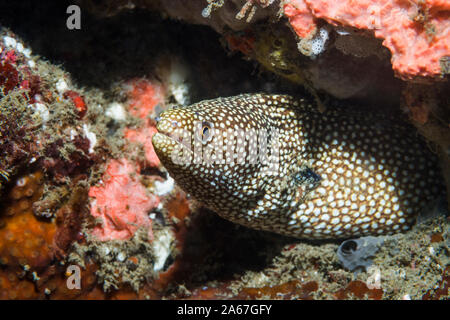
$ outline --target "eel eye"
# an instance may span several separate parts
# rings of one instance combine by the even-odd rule
[[[208,139],[210,132],[210,127],[207,125],[203,125],[202,130],[202,134],[203,140]]]
[[[200,130],[198,136],[199,137],[201,142],[204,144],[208,142],[212,139],[213,133],[213,126],[211,123],[204,121],[201,124]]]

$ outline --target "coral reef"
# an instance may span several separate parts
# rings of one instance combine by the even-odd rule
[[[122,10],[138,7],[158,11],[170,17],[190,23],[210,26],[233,42],[240,32],[247,32],[250,28],[256,38],[263,38],[265,29],[260,27],[262,21],[279,21],[283,15],[288,19],[290,25],[298,39],[298,50],[309,57],[330,53],[316,61],[307,61],[307,69],[316,68],[325,69],[325,72],[334,72],[332,61],[340,56],[339,51],[352,56],[349,60],[355,64],[362,58],[374,55],[383,61],[375,62],[379,67],[389,61],[389,55],[382,47],[390,49],[392,67],[398,76],[405,80],[428,79],[442,79],[446,73],[445,65],[450,52],[448,37],[449,28],[447,16],[449,8],[439,2],[421,1],[411,1],[404,4],[389,0],[378,2],[369,0],[360,2],[356,5],[346,1],[338,3],[326,0],[317,2],[301,0],[285,1],[200,1],[185,2],[177,0],[170,1],[131,1],[129,7],[123,6],[122,0],[107,4],[87,5],[93,12],[102,13],[117,14]],[[332,87],[344,87],[337,84],[325,86],[319,79],[307,75],[307,79],[319,87],[333,94]],[[276,25],[275,29],[282,31],[283,37],[288,36],[287,31]],[[386,79],[378,79],[371,81],[380,86]],[[289,54],[294,56],[297,48],[288,48]],[[305,73],[294,69],[298,76],[305,77]],[[255,55],[249,55],[248,49],[244,49],[243,53],[255,58]],[[360,72],[366,67],[359,67],[355,69]],[[353,66],[347,65],[344,70]],[[297,62],[302,60],[296,56]],[[366,93],[371,89],[365,88]]]
[[[90,7],[93,12],[114,14],[137,7],[151,10],[188,23],[207,25],[222,34],[230,50],[236,50],[257,61],[266,69],[307,88],[321,105],[320,92],[324,91],[340,99],[351,99],[365,105],[369,104],[378,109],[383,105],[392,110],[402,100],[406,100],[405,106],[420,123],[415,123],[421,133],[439,146],[438,152],[449,184],[448,134],[445,123],[448,119],[447,103],[442,92],[448,91],[447,72],[448,58],[450,54],[448,6],[438,1],[412,1],[401,3],[394,1],[362,1],[355,5],[346,1],[338,3],[326,0],[317,2],[305,0],[280,1],[192,1],[188,3],[174,1],[131,1],[127,7],[120,1]],[[432,92],[434,102],[421,101],[413,103],[422,92]],[[431,114],[433,119],[424,124],[425,116]],[[286,18],[293,32],[284,26]],[[404,82],[395,78],[391,68]]]
[[[117,290],[123,284],[128,284],[137,292],[141,286],[143,281],[151,279],[155,277],[154,270],[154,262],[155,256],[153,252],[153,247],[150,245],[148,235],[148,228],[143,227],[139,231],[135,232],[130,241],[97,241],[93,240],[89,245],[76,245],[69,259],[69,262],[76,263],[85,268],[85,261],[95,261],[99,267],[96,273],[98,281],[106,292],[110,291],[112,288]]]
[[[64,18],[69,1],[47,2],[1,2],[0,56],[0,299],[449,299],[449,221],[438,207],[438,216],[420,223],[407,233],[379,238],[377,249],[356,260],[365,267],[347,270],[338,258],[339,242],[305,242],[235,225],[211,213],[180,190],[156,156],[151,141],[159,114],[173,105],[179,107],[207,99],[259,92],[312,96],[321,111],[343,105],[339,98],[371,112],[396,115],[408,119],[429,142],[429,147],[440,156],[445,177],[450,185],[448,89],[448,5],[438,1],[363,1],[350,8],[348,0],[328,5],[330,1],[215,0],[169,1],[132,0],[76,1],[82,10],[82,29],[68,31]],[[381,28],[373,29],[367,15],[376,15],[379,8]],[[80,287],[69,286],[78,271]]]
[[[1,97],[1,133],[2,139],[0,144],[1,152],[6,155],[1,159],[1,170],[11,175],[30,165],[43,167],[45,174],[54,177],[59,184],[69,184],[68,177],[74,177],[89,168],[95,161],[94,156],[90,154],[95,146],[95,134],[89,131],[89,127],[78,120],[87,112],[86,105],[80,95],[74,91],[69,89],[69,85],[65,82],[63,72],[44,62],[33,60],[30,49],[25,49],[21,41],[16,39],[15,35],[2,29],[2,64],[5,68],[2,73],[5,80],[1,85],[3,89]],[[22,48],[12,57],[7,54],[10,47],[18,47]],[[50,76],[51,71],[55,73],[57,80]]]

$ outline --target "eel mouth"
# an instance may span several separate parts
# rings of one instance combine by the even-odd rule
[[[168,119],[162,118],[161,118],[157,120],[156,128],[158,132],[158,134],[160,134],[173,141],[177,143],[180,143],[181,138],[177,129],[177,123]]]
[[[186,139],[185,136],[183,140],[183,135],[179,134],[175,131],[171,131],[159,130],[157,125],[158,132],[155,133],[152,138],[152,143],[155,149],[161,150],[165,147],[172,145],[173,147],[180,146],[184,149],[191,151],[190,139]]]
[[[158,157],[162,163],[168,170],[172,166],[180,166],[185,167],[190,164],[193,156],[193,152],[190,148],[186,147],[186,144],[171,136],[165,133],[158,132],[153,135],[152,140],[152,144],[155,152]]]
[[[171,119],[162,115],[157,120],[156,128],[157,132],[152,139],[155,148],[164,148],[164,144],[165,146],[171,145],[175,146],[177,145],[181,146],[185,149],[192,151],[191,145],[192,137],[192,133],[187,131],[183,129],[178,121]]]

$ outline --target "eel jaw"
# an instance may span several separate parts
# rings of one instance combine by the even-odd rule
[[[188,164],[185,160],[183,163],[183,158],[180,154],[181,151],[184,155],[184,159],[188,157],[187,161],[189,161],[192,157],[193,152],[190,147],[186,145],[186,144],[182,139],[175,135],[169,135],[165,133],[158,132],[153,135],[152,139],[152,143],[155,151],[158,157],[164,166],[168,169],[173,166],[184,166]]]

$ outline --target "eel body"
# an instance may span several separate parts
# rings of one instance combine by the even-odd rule
[[[312,104],[304,100],[284,95],[245,94],[240,96],[203,101],[187,107],[170,109],[161,114],[157,124],[158,131],[152,140],[156,153],[170,174],[184,191],[224,218],[251,228],[307,239],[326,239],[391,234],[408,230],[413,225],[420,210],[445,191],[437,159],[414,129],[405,123],[367,113],[330,110],[322,113]]]

